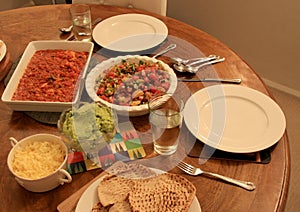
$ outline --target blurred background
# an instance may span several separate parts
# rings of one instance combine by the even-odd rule
[[[168,0],[167,15],[174,18],[190,24],[214,36],[226,44],[244,59],[265,81],[269,85],[290,94],[300,97],[300,84],[298,81],[300,77],[300,1],[296,0],[289,0],[285,1],[277,0],[267,0],[263,1],[255,0],[246,2],[237,0],[226,0],[220,1],[214,0],[210,1],[198,0]],[[3,10],[27,6],[50,4],[58,4],[71,3],[71,0],[0,0],[0,11]]]

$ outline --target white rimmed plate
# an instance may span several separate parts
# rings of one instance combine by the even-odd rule
[[[194,136],[204,143],[219,150],[236,153],[249,153],[259,151],[267,148],[278,142],[284,133],[286,126],[286,122],[284,114],[279,106],[268,96],[256,90],[250,88],[234,85],[217,85],[208,87],[198,91],[189,98],[184,109],[184,119],[187,127]]]
[[[98,199],[97,188],[99,184],[104,178],[107,175],[104,175],[89,186],[82,195],[78,202],[76,207],[75,212],[78,212],[91,211],[91,210],[96,203],[100,201]],[[195,197],[189,209],[189,212],[201,212],[201,209],[200,204],[197,198]],[[165,173],[161,170],[152,168],[150,168],[158,174],[160,174]]]
[[[0,42],[0,63],[5,56],[7,51],[6,45],[1,39]]]
[[[156,46],[165,40],[168,34],[168,28],[163,22],[158,19],[148,15],[138,14],[123,14],[108,18],[97,24],[93,31],[93,38],[96,43],[105,48],[110,50],[122,52],[134,52],[146,50],[152,48]]]
[[[159,61],[162,65],[164,69],[169,73],[170,79],[170,86],[167,92],[169,94],[173,94],[177,87],[177,79],[176,75],[172,69],[165,63],[156,59],[147,56],[131,55],[124,56],[120,56],[106,60],[100,63],[93,68],[87,76],[85,84],[86,90],[91,99],[92,99],[96,102],[99,102],[116,111],[118,114],[126,116],[138,116],[147,114],[149,112],[147,104],[136,106],[122,106],[110,103],[104,100],[97,96],[95,88],[96,82],[100,75],[102,75],[105,70],[109,69],[115,65],[120,63],[124,60],[131,58],[142,60],[151,61],[155,63]]]

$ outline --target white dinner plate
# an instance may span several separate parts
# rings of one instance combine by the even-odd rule
[[[4,57],[5,57],[6,53],[7,50],[6,45],[1,39],[0,42],[0,63]]]
[[[103,176],[90,185],[82,195],[77,204],[75,212],[80,212],[91,211],[91,210],[96,203],[100,201],[98,199],[97,188],[100,182],[104,179],[105,175]],[[190,207],[189,212],[201,212],[201,208],[198,199],[195,197]],[[160,174],[165,173],[161,170],[150,168],[158,174]]]
[[[249,153],[259,151],[267,148],[278,142],[284,133],[286,126],[286,122],[284,114],[279,106],[271,98],[264,94],[253,89],[236,85],[215,85],[200,90],[194,94],[188,99],[184,112],[184,119],[187,127],[194,136],[204,143],[214,148],[228,152],[239,153]]]
[[[168,28],[163,22],[158,19],[148,15],[138,14],[123,14],[108,18],[97,24],[93,31],[93,38],[96,43],[105,48],[110,50],[122,52],[134,52],[146,50],[152,48],[156,46],[165,40],[168,34]]]

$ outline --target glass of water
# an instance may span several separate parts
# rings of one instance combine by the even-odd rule
[[[163,95],[155,97],[149,100],[148,106],[150,111],[149,118],[153,138],[154,146],[154,150],[158,153],[162,155],[169,155],[175,153],[178,145],[181,126],[182,125],[184,102],[179,96],[168,94]]]
[[[76,39],[76,40],[81,41],[91,41],[92,35],[91,15],[91,11],[89,5],[81,4],[72,4],[70,8],[70,13],[72,21],[73,27],[73,32]]]

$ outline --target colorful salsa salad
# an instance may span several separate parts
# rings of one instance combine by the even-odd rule
[[[154,95],[160,95],[167,92],[170,86],[170,76],[167,70],[165,70],[160,62],[156,62],[144,60],[142,60],[135,58],[129,58],[125,60],[122,60],[120,64],[115,65],[109,69],[104,71],[99,77],[96,81],[96,92],[99,97],[104,100],[111,103],[123,106],[136,106],[146,104],[150,98]]]

